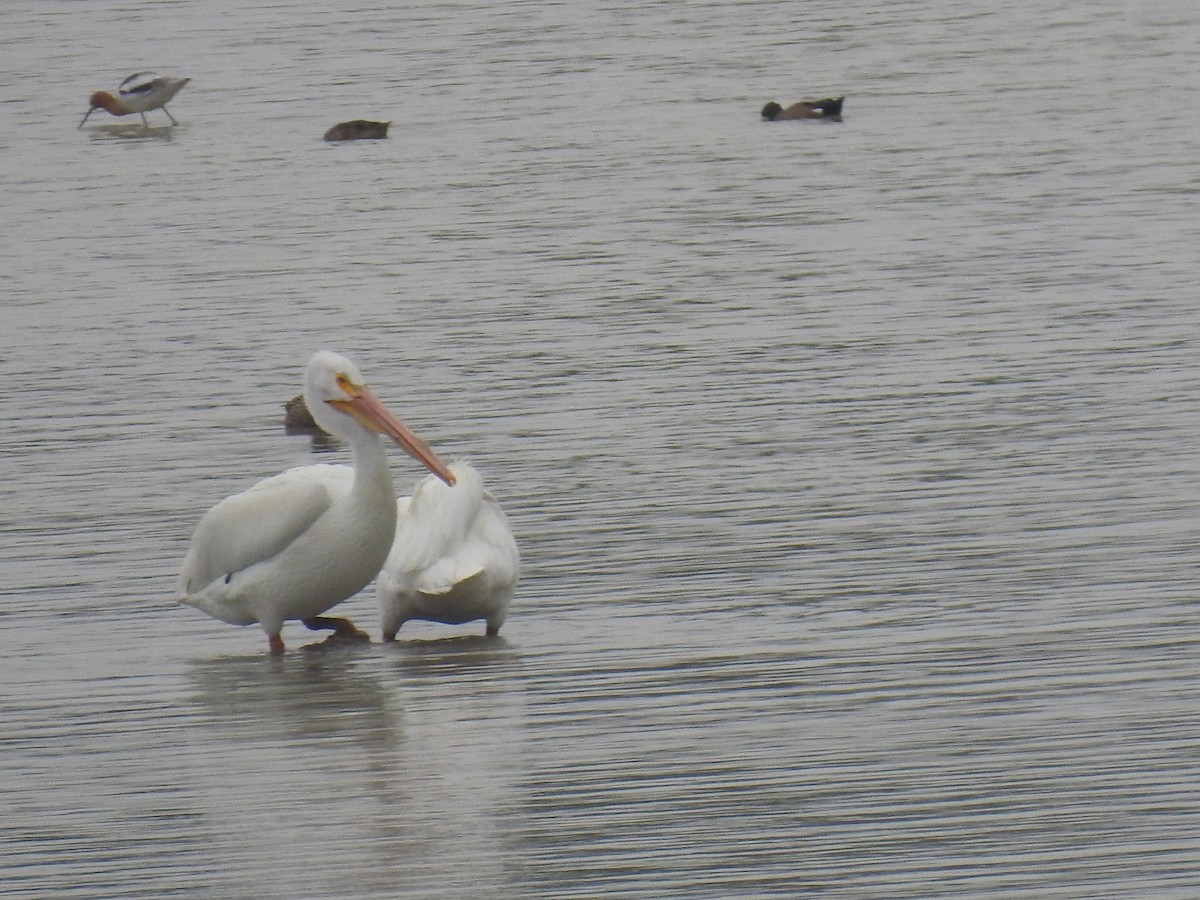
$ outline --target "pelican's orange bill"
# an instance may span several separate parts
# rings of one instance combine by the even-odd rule
[[[364,426],[376,432],[389,436],[407,453],[425,466],[448,485],[454,486],[455,478],[449,469],[427,445],[396,417],[387,408],[366,385],[355,385],[353,398],[349,400],[329,400],[330,404],[350,414]]]

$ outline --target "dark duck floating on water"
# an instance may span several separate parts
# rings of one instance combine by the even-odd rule
[[[827,119],[840,118],[844,97],[830,98],[813,101],[809,100],[797,102],[785,108],[773,101],[766,104],[761,111],[762,117],[769,121],[775,121],[823,118]]]
[[[299,395],[285,402],[285,410],[284,423],[286,432],[290,434],[295,433],[304,433],[321,434],[325,433],[315,421],[307,406],[303,395]]]
[[[324,140],[328,142],[367,139],[385,139],[390,122],[377,122],[366,120],[351,120],[336,124],[325,133]]]

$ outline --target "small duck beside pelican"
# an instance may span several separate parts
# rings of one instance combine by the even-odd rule
[[[785,108],[775,101],[768,102],[762,109],[761,114],[764,119],[768,121],[801,120],[801,119],[840,118],[844,96],[836,98],[826,98],[822,100],[810,100],[800,101]]]
[[[284,405],[285,410],[284,421],[285,431],[290,434],[297,433],[328,434],[316,422],[305,401],[304,395],[300,394],[286,401]]]
[[[450,465],[453,484],[432,475],[416,483],[412,496],[398,500],[396,532],[391,551],[376,580],[383,641],[393,641],[406,620],[423,620],[455,625],[485,619],[487,636],[496,636],[505,620],[519,577],[519,552],[508,522],[496,498],[485,489],[482,478],[475,468],[462,462]]]
[[[105,91],[95,91],[89,98],[89,109],[79,124],[80,129],[95,109],[102,109],[117,117],[138,113],[141,117],[144,126],[149,127],[145,112],[161,108],[173,125],[179,124],[165,107],[184,86],[190,82],[191,78],[172,78],[152,72],[138,72],[128,77],[119,85],[117,97]]]

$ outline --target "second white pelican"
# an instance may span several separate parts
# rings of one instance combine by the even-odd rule
[[[462,463],[451,465],[454,484],[429,476],[418,482],[411,497],[402,498],[397,502],[398,518],[394,543],[376,582],[384,641],[393,641],[403,622],[414,619],[456,624],[485,619],[487,635],[495,636],[505,620],[519,576],[519,553],[507,520],[496,499],[484,487],[479,473],[471,466]]]
[[[325,350],[313,355],[306,369],[304,397],[319,426],[350,443],[354,466],[314,465],[289,469],[219,503],[200,518],[178,581],[178,601],[233,625],[261,624],[273,654],[285,652],[280,632],[285,620],[300,619],[309,629],[330,628],[343,635],[361,635],[348,620],[323,617],[323,613],[359,591],[375,578],[391,547],[396,523],[395,490],[380,434],[385,434],[447,484],[454,484],[454,476],[438,457],[379,401],[351,360]]]

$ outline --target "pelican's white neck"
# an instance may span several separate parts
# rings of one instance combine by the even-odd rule
[[[386,481],[388,488],[388,494],[392,494],[392,482],[386,447],[382,437],[354,423],[356,434],[345,435],[349,440],[355,473],[355,485],[371,480]]]

